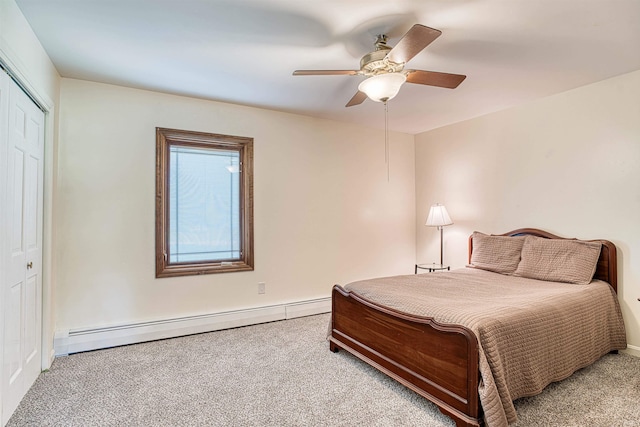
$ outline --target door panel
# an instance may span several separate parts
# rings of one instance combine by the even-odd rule
[[[10,198],[15,200],[21,197],[24,191],[24,152],[16,147],[13,151],[13,165],[12,175],[9,179],[10,185]],[[13,208],[11,226],[12,240],[11,253],[12,257],[20,256],[23,252],[23,207],[22,203],[14,203],[11,205]]]
[[[27,251],[31,250],[38,249],[38,234],[39,230],[38,221],[38,180],[39,160],[32,156],[28,156],[26,163],[25,179],[27,188],[25,190],[26,213],[25,222],[25,245]]]
[[[38,290],[38,275],[32,275],[25,281],[25,302],[24,306],[25,310],[24,315],[24,340],[23,344],[24,348],[24,362],[28,365],[32,362],[34,357],[39,356],[40,338],[38,334],[40,317],[37,311],[40,305],[38,300],[40,292]],[[35,363],[39,365],[39,359]]]
[[[22,370],[20,355],[20,332],[18,328],[5,328],[4,338],[5,338],[4,358],[6,378],[9,384],[14,383],[19,376]],[[5,324],[19,324],[22,312],[22,297],[23,283],[19,282],[10,287],[7,300],[6,298]]]

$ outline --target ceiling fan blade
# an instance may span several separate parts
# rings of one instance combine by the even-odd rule
[[[387,55],[386,58],[395,63],[406,63],[421,51],[438,37],[441,35],[441,31],[419,24],[415,24],[390,51]]]
[[[346,105],[346,107],[349,107],[361,104],[367,97],[367,96],[364,92],[360,91],[358,91],[351,99]]]
[[[440,87],[454,89],[467,77],[464,75],[418,70],[408,70],[407,78],[406,81],[410,83],[427,85]]]
[[[293,72],[293,76],[299,76],[320,75],[357,75],[362,72],[359,70],[297,70]]]

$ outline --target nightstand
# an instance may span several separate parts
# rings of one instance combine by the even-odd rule
[[[417,274],[417,270],[420,269],[424,269],[428,270],[428,272],[440,271],[445,270],[450,271],[450,266],[448,266],[432,263],[434,264],[416,264],[414,274]]]

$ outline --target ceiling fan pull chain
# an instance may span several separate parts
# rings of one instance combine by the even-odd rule
[[[389,141],[388,118],[388,102],[386,101],[384,102],[385,110],[385,161],[387,168],[387,181],[390,182],[390,158]]]

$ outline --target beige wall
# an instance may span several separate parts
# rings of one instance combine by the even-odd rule
[[[40,104],[46,110],[45,127],[45,160],[44,171],[45,177],[44,200],[44,222],[43,293],[43,338],[42,361],[43,367],[48,367],[53,359],[53,338],[55,314],[52,310],[55,287],[54,253],[51,248],[55,233],[53,225],[54,214],[53,193],[56,177],[57,117],[59,98],[60,77],[39,41],[19,9],[13,0],[0,0],[0,60]]]
[[[326,120],[63,78],[61,90],[62,115],[60,124],[59,175],[56,201],[61,208],[56,249],[58,254],[57,330],[136,322],[270,305],[330,296],[331,285],[373,276],[412,273],[415,256],[415,215],[414,136],[392,133],[391,178],[387,183],[383,132]],[[164,127],[254,137],[254,179],[255,271],[190,277],[154,279],[155,127]],[[266,295],[257,295],[257,282],[266,282]]]
[[[475,230],[490,233],[501,233],[523,227],[541,228],[562,236],[588,239],[605,238],[614,242],[618,248],[619,296],[626,324],[629,344],[640,353],[640,271],[640,71],[631,73],[540,100],[533,103],[431,131],[416,136],[417,262],[432,262],[439,257],[439,241],[435,230],[424,226],[429,206],[437,201],[445,204],[455,224],[445,228],[445,262],[461,268],[467,261],[467,237]]]

